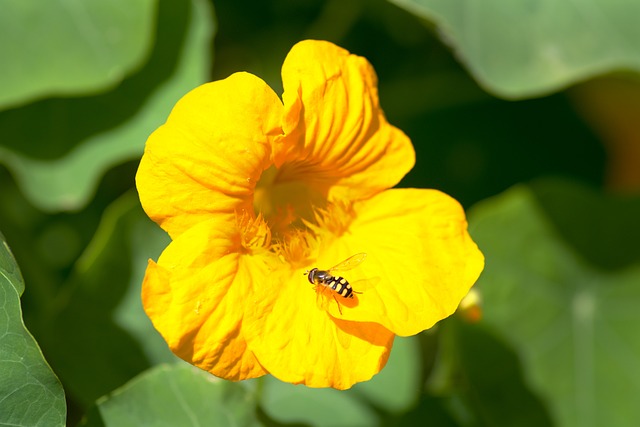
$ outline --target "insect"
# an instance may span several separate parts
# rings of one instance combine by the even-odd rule
[[[307,275],[309,282],[316,285],[316,290],[326,288],[333,290],[332,296],[338,305],[339,312],[342,316],[341,306],[335,294],[339,295],[343,298],[354,298],[354,294],[360,294],[361,292],[354,291],[351,285],[345,278],[340,276],[337,277],[332,274],[338,271],[346,271],[354,268],[363,262],[366,257],[366,253],[359,253],[352,256],[333,267],[327,270],[321,270],[316,267],[310,270],[305,271],[304,275]]]

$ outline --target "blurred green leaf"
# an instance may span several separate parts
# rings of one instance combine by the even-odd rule
[[[484,322],[511,346],[521,358],[526,380],[549,407],[556,425],[566,427],[579,426],[640,425],[640,412],[635,393],[640,387],[640,338],[635,327],[640,321],[640,262],[618,270],[604,271],[591,266],[571,248],[555,230],[531,189],[525,186],[518,186],[495,198],[479,204],[470,214],[471,232],[487,259],[486,267],[477,285],[484,301]],[[639,227],[638,216],[611,215],[632,233]],[[565,206],[575,217],[597,215],[595,211],[582,211],[580,206]],[[597,235],[600,231],[596,228],[585,232]],[[572,195],[568,190],[564,196],[570,200]],[[614,244],[614,241],[604,241],[599,244]],[[546,185],[554,185],[551,180]]]
[[[73,95],[98,91],[118,83],[147,57],[152,43],[156,0],[99,0],[67,1],[57,0],[42,2],[30,0],[0,0],[0,57],[3,65],[0,69],[0,109],[46,96],[57,95]]]
[[[640,261],[640,226],[636,225],[640,216],[640,197],[601,194],[590,188],[568,180],[552,179],[540,179],[531,183],[531,189],[538,205],[553,226],[555,231],[583,257],[592,264],[604,269],[612,270],[619,269]]]
[[[371,402],[377,407],[391,413],[399,413],[406,410],[418,401],[421,389],[421,363],[419,342],[417,337],[396,337],[388,362],[381,372],[368,381],[356,384],[352,389],[347,392],[361,395]],[[393,393],[388,392],[393,389]]]
[[[44,358],[36,342],[23,324],[19,297],[24,289],[23,278],[3,236],[0,232],[0,425],[23,426],[65,426],[66,410],[64,393],[61,385]]]
[[[444,398],[430,396],[425,394],[420,400],[418,405],[402,415],[386,424],[390,427],[408,427],[423,426],[446,427],[459,427],[464,426],[468,427],[470,423],[462,424],[458,423],[452,416],[448,407],[449,403]]]
[[[40,331],[41,341],[70,395],[85,407],[146,369],[153,363],[176,360],[143,311],[140,299],[140,288],[148,256],[157,256],[168,242],[168,236],[147,218],[140,206],[135,192],[131,191],[120,198],[107,209],[92,241],[75,265],[73,273],[55,303],[55,312]]]
[[[374,409],[362,402],[353,391],[343,391],[327,388],[320,389],[291,384],[282,382],[270,376],[266,376],[258,381],[263,381],[260,404],[262,409],[269,417],[277,422],[286,424],[297,423],[316,427],[335,426],[375,426],[380,423]]]
[[[84,206],[92,195],[99,179],[109,167],[141,156],[147,136],[156,128],[163,123],[176,101],[187,92],[205,81],[211,64],[210,44],[214,27],[212,13],[207,1],[176,2],[164,0],[159,3],[156,43],[150,58],[144,67],[110,92],[92,97],[45,100],[0,114],[0,159],[12,173],[28,198],[41,209],[49,211],[75,210]]]
[[[640,3],[634,0],[568,1],[507,2],[496,0],[477,2],[466,0],[390,0],[396,4],[422,17],[435,22],[445,41],[451,44],[462,62],[466,64],[477,80],[489,91],[504,98],[527,98],[550,93],[595,75],[617,70],[631,69],[640,70],[640,28],[637,24],[637,18],[640,14]]]
[[[485,426],[499,425],[525,427],[547,427],[553,425],[547,409],[539,397],[533,393],[525,382],[522,367],[517,354],[510,348],[480,325],[467,323],[455,316],[441,323],[440,336],[440,352],[435,377],[436,381],[430,381],[429,390],[441,399],[436,401],[447,408],[449,413],[462,425]]]
[[[101,420],[89,418],[84,425],[101,425],[107,427],[119,427],[164,426],[168,427],[185,426],[260,426],[255,417],[255,399],[251,392],[240,384],[222,380],[187,364],[170,365],[162,365],[147,371],[107,396],[98,400],[97,405]],[[96,410],[91,415],[96,416]]]
[[[442,419],[434,425],[457,425],[478,427],[499,425],[525,427],[544,427],[552,425],[548,411],[538,396],[533,393],[525,382],[522,367],[517,355],[514,351],[479,325],[469,323],[463,316],[455,315],[440,323],[438,331],[438,351],[434,368],[431,372],[426,385],[426,392],[419,406],[411,412],[425,413],[423,406],[436,412],[432,415]]]
[[[149,258],[157,260],[160,254],[170,242],[168,235],[156,224],[151,221],[143,211],[137,199],[137,194],[131,193],[127,197],[136,198],[135,204],[124,214],[125,226],[117,232],[125,233],[130,253],[130,259],[131,267],[129,283],[125,293],[113,313],[114,322],[136,339],[150,363],[155,364],[174,362],[179,360],[169,349],[165,341],[155,329],[143,309],[141,301],[142,283]]]

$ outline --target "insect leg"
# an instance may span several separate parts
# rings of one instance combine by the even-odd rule
[[[341,306],[338,300],[335,296],[336,295],[332,295],[337,304],[339,311],[340,315],[342,316]]]

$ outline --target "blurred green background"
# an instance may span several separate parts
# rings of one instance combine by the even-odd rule
[[[0,257],[0,425],[188,426],[193,425],[336,426],[640,426],[640,335],[635,331],[640,318],[640,69],[640,3],[630,0],[541,0],[537,2],[450,0],[188,0],[101,0],[69,1],[0,0],[0,230],[4,237]],[[139,294],[147,258],[157,258],[169,238],[142,214],[133,181],[147,136],[164,121],[175,102],[190,89],[240,70],[255,73],[281,94],[280,67],[291,45],[308,38],[329,40],[371,61],[378,75],[381,103],[390,122],[412,137],[418,161],[400,186],[442,189],[467,208],[471,233],[486,257],[486,268],[476,287],[481,299],[482,318],[478,321],[461,312],[416,337],[397,339],[388,366],[374,379],[345,392],[291,386],[270,378],[240,383],[218,381],[175,360],[142,311]]]

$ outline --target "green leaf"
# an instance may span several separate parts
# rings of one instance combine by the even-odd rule
[[[0,425],[23,426],[65,426],[66,408],[63,388],[45,360],[36,342],[23,323],[19,296],[25,288],[21,274],[2,234],[0,234]]]
[[[21,296],[25,289],[25,285],[21,273],[4,237],[0,232],[0,241],[3,243],[0,246],[0,274],[3,282],[13,287],[18,296]]]
[[[420,347],[417,337],[396,337],[388,362],[381,372],[368,381],[356,384],[348,393],[355,393],[364,397],[379,408],[391,413],[401,413],[416,403],[420,396],[422,375],[421,370]],[[393,389],[393,393],[388,392]]]
[[[158,366],[142,374],[109,395],[97,401],[97,406],[101,420],[89,418],[86,425],[102,425],[106,427],[177,426],[260,426],[255,417],[255,398],[243,385],[222,380],[187,364]]]
[[[98,0],[70,1],[54,0],[39,2],[31,0],[0,0],[0,57],[3,65],[0,69],[0,109],[45,96],[58,95],[80,94],[90,91],[94,92],[116,84],[127,74],[140,65],[148,54],[152,41],[156,0]]]
[[[607,270],[614,270],[626,267],[640,260],[640,227],[635,225],[640,215],[640,197],[625,197],[601,194],[590,188],[567,180],[551,179],[539,179],[530,184],[537,203],[553,226],[555,231],[583,257],[590,263]]]
[[[450,405],[445,399],[431,396],[425,394],[421,398],[418,405],[414,408],[395,419],[390,423],[385,425],[396,427],[434,426],[441,427],[459,427],[473,425],[467,422],[463,424],[457,422],[451,414]]]
[[[12,173],[25,194],[40,209],[49,211],[76,210],[84,206],[92,195],[99,179],[106,170],[114,165],[140,157],[149,134],[164,122],[175,102],[188,91],[206,81],[211,61],[210,43],[214,25],[208,2],[204,0],[192,0],[188,2],[161,1],[158,13],[158,25],[155,45],[149,61],[140,71],[125,80],[115,89],[107,93],[90,97],[46,100],[0,114],[0,129],[4,130],[0,143],[0,159]]]
[[[374,426],[378,424],[376,413],[372,408],[361,401],[353,391],[343,391],[327,388],[319,389],[285,383],[269,376],[257,380],[263,382],[262,397],[260,404],[262,409],[268,417],[280,423],[303,423],[314,427],[335,426]]]
[[[633,0],[610,1],[606,0],[587,1],[545,0],[532,2],[491,0],[480,2],[468,0],[390,0],[419,16],[435,22],[444,40],[450,44],[478,81],[489,91],[499,96],[512,99],[538,96],[550,93],[593,76],[617,70],[633,69],[640,70],[640,29],[636,19],[640,14],[640,3]]]
[[[471,233],[487,258],[486,267],[477,285],[484,301],[484,323],[514,348],[521,359],[527,382],[548,405],[556,425],[566,427],[582,427],[612,425],[640,425],[640,408],[637,404],[636,391],[640,389],[640,338],[635,327],[640,321],[640,263],[636,262],[620,269],[604,271],[589,264],[558,234],[530,188],[518,186],[495,198],[480,204],[470,212]],[[632,233],[638,233],[638,215],[621,216],[619,210],[611,215]],[[583,211],[581,206],[565,206],[574,217],[595,215],[595,211]],[[612,248],[617,242],[603,239],[600,244]],[[591,241],[600,233],[599,228],[584,231],[592,234]],[[603,198],[600,203],[606,207],[607,199]],[[571,199],[573,194],[566,192],[565,197]],[[545,185],[555,185],[552,180]]]
[[[128,286],[125,293],[113,313],[114,322],[136,339],[150,363],[155,364],[175,362],[179,360],[169,349],[165,341],[155,329],[143,309],[141,301],[142,284],[147,265],[149,259],[158,259],[160,254],[170,242],[168,235],[156,224],[151,221],[143,211],[137,199],[137,194],[131,193],[122,198],[126,205],[132,198],[136,199],[134,205],[129,205],[128,210],[120,212],[124,218],[124,226],[117,231],[125,236],[130,252],[129,260],[131,267]]]
[[[487,426],[498,425],[528,427],[544,427],[553,425],[547,409],[539,397],[532,392],[524,380],[522,367],[517,355],[514,351],[480,325],[467,323],[455,316],[441,323],[440,335],[440,352],[434,381],[430,382],[430,391],[440,397],[449,411],[461,425],[470,425]]]
[[[74,267],[74,271],[55,302],[55,312],[40,331],[41,342],[69,393],[82,406],[87,407],[100,397],[119,386],[146,369],[153,363],[176,360],[143,311],[140,299],[141,282],[148,257],[158,255],[168,242],[168,236],[147,218],[139,204],[136,192],[130,191],[108,207],[93,239]]]
[[[437,331],[438,342],[434,368],[430,373],[426,387],[426,393],[417,409],[411,412],[423,413],[427,410],[419,408],[424,405],[443,421],[437,421],[434,425],[445,425],[447,416],[454,420],[456,425],[471,426],[492,426],[499,425],[525,427],[545,427],[553,425],[547,409],[541,400],[525,382],[522,367],[517,355],[514,351],[480,325],[470,324],[466,317],[457,314],[441,322]]]

